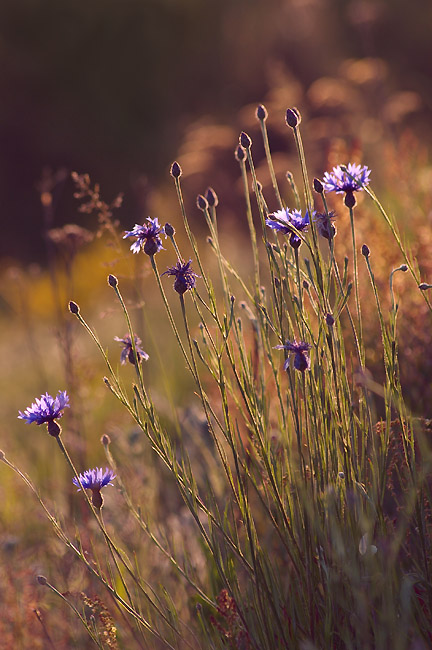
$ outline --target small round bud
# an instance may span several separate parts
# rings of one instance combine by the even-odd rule
[[[245,132],[241,132],[239,139],[240,145],[245,149],[250,149],[252,144],[252,141],[250,137]]]
[[[266,107],[263,105],[259,105],[257,108],[256,112],[256,116],[258,120],[263,121],[267,120],[268,114]]]
[[[338,474],[338,476],[340,479],[344,479],[345,477],[345,476],[344,472],[340,471]]]
[[[353,208],[355,207],[357,202],[354,194],[352,191],[348,191],[345,195],[344,200],[345,205],[349,208]]]
[[[363,244],[361,250],[362,255],[366,258],[368,258],[370,254],[370,250],[368,246],[365,244]]]
[[[332,314],[328,313],[326,315],[326,323],[329,327],[333,327],[335,320]]]
[[[300,113],[297,108],[294,107],[292,108],[287,109],[286,114],[286,124],[292,128],[297,128],[301,121],[301,117]]]
[[[233,294],[232,296],[231,294],[230,299],[231,304],[234,304],[235,300],[235,296]]]
[[[408,266],[406,264],[402,264],[400,267],[400,269],[402,272],[406,272],[408,270]]]
[[[218,197],[216,193],[212,187],[208,187],[206,191],[205,196],[210,207],[216,207],[218,204]]]
[[[309,282],[307,280],[303,280],[303,288],[306,290],[308,290],[310,285],[309,286]]]
[[[207,200],[203,195],[198,195],[197,198],[196,203],[199,209],[203,211],[209,208]]]
[[[108,279],[108,283],[112,288],[116,288],[118,285],[118,281],[117,277],[111,274],[109,274]]]
[[[38,575],[37,578],[37,582],[41,585],[46,585],[47,583],[48,582],[46,577],[42,575]]]
[[[171,166],[170,173],[172,177],[176,179],[179,178],[182,174],[182,170],[178,162],[174,161]]]
[[[167,222],[164,227],[164,231],[167,236],[169,237],[173,237],[175,233],[175,231],[173,227],[170,223]]]
[[[72,314],[76,315],[79,314],[79,308],[78,304],[73,301],[70,301],[69,304],[69,310]]]
[[[107,446],[111,443],[111,439],[110,438],[107,434],[103,434],[100,439],[102,444],[105,448]]]
[[[431,288],[432,288],[432,285],[427,283],[422,283],[418,285],[418,288],[423,291],[425,291]]]
[[[313,182],[313,186],[316,193],[323,194],[324,190],[324,189],[323,185],[320,179],[316,178],[314,178]]]
[[[235,157],[238,162],[241,162],[245,160],[246,156],[246,155],[245,151],[241,145],[238,145],[238,146],[235,151]]]

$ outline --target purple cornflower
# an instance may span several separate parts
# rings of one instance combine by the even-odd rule
[[[328,216],[326,213],[316,212],[314,219],[318,232],[321,236],[329,240],[333,239],[337,233],[335,225],[332,222],[336,216],[334,211],[329,211]]]
[[[59,391],[55,398],[47,393],[38,399],[36,398],[35,402],[23,412],[19,411],[19,419],[25,420],[27,424],[34,423],[38,425],[46,423],[49,434],[55,437],[59,436],[61,432],[61,428],[55,420],[62,417],[64,408],[69,407],[69,397],[66,391]]]
[[[310,369],[310,359],[308,353],[311,347],[310,343],[302,342],[296,342],[295,340],[292,342],[288,341],[283,345],[279,345],[275,346],[275,349],[283,349],[290,353],[294,353],[294,368],[302,372]],[[290,358],[288,355],[283,367],[285,371],[289,368]]]
[[[134,228],[130,231],[125,231],[124,239],[131,237],[137,237],[136,241],[129,247],[135,253],[139,253],[142,247],[144,253],[150,256],[154,255],[163,248],[159,235],[164,232],[164,228],[159,225],[157,217],[153,219],[149,217],[147,219],[150,225],[142,224],[144,225],[135,224]]]
[[[345,193],[344,203],[348,207],[354,207],[356,203],[354,192],[363,190],[369,184],[370,180],[369,176],[371,172],[367,167],[352,163],[346,164],[346,171],[340,166],[334,167],[332,172],[325,172],[323,179],[324,189],[328,192]]]
[[[176,265],[167,269],[162,275],[168,275],[175,276],[174,290],[181,295],[187,291],[193,289],[196,283],[195,277],[199,277],[190,267],[192,260],[185,262],[179,260]]]
[[[80,492],[82,484],[83,488],[92,490],[92,502],[95,508],[97,508],[99,511],[103,504],[103,499],[100,493],[102,488],[108,485],[113,485],[112,481],[116,476],[110,469],[106,468],[104,472],[102,468],[93,468],[95,469],[90,469],[79,475],[79,481],[77,477],[72,478],[74,484]]]
[[[114,340],[123,343],[124,347],[121,354],[120,360],[122,365],[126,363],[127,359],[131,364],[135,365],[135,357],[131,338],[129,334],[126,334],[123,338],[115,337],[114,336]],[[149,356],[141,347],[142,343],[141,339],[134,334],[134,339],[137,359],[139,363],[143,360],[148,360]]]
[[[306,230],[310,223],[309,213],[307,210],[304,217],[299,209],[290,211],[286,207],[285,209],[279,210],[269,215],[269,218],[266,219],[266,225],[285,234],[291,233],[290,234],[289,244],[294,248],[298,248],[301,244],[301,238],[294,232],[293,227],[300,231]],[[313,211],[313,218],[315,215],[315,211]]]

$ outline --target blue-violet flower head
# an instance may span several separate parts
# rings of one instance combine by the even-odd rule
[[[92,490],[92,501],[93,505],[96,509],[100,510],[103,505],[103,498],[100,492],[102,488],[108,485],[113,485],[112,481],[116,476],[110,469],[106,468],[104,472],[102,468],[93,468],[95,469],[90,469],[79,475],[79,481],[77,477],[72,478],[74,484],[80,492],[82,484],[83,488]]]
[[[332,222],[336,216],[334,211],[329,211],[328,215],[324,212],[316,212],[314,219],[318,232],[321,236],[329,240],[333,239],[336,236],[337,232],[335,225]]]
[[[135,365],[135,359],[132,342],[130,335],[126,334],[123,338],[115,337],[114,336],[114,340],[122,343],[124,347],[121,353],[120,360],[122,365],[126,363],[127,359],[131,364]],[[149,356],[141,347],[142,343],[141,339],[134,334],[134,339],[137,359],[139,363],[143,360],[148,361]]]
[[[275,346],[275,349],[283,349],[290,353],[294,354],[294,368],[302,372],[310,369],[310,359],[308,353],[311,347],[310,343],[302,342],[296,342],[295,340],[292,342],[288,341],[283,345],[279,345]],[[283,367],[285,371],[289,368],[290,358],[288,355]]]
[[[294,248],[298,248],[301,244],[301,238],[294,232],[293,227],[298,231],[305,231],[310,223],[310,218],[308,210],[303,217],[301,211],[297,209],[290,211],[287,208],[279,210],[269,215],[269,216],[266,220],[266,225],[284,234],[290,233],[289,243]],[[314,210],[312,216],[314,219],[315,214]]]
[[[164,232],[164,228],[160,226],[157,217],[153,219],[148,216],[147,220],[150,224],[142,224],[144,225],[135,224],[134,228],[130,231],[125,231],[124,239],[131,237],[137,237],[136,241],[131,245],[130,249],[134,253],[139,253],[142,247],[144,253],[150,256],[153,256],[163,248],[159,235]]]
[[[323,179],[324,189],[328,192],[334,191],[337,193],[350,193],[362,190],[369,184],[370,180],[369,176],[371,172],[367,166],[362,166],[358,164],[350,163],[346,166],[346,171],[340,166],[334,167],[331,173],[325,172]]]
[[[196,277],[199,277],[191,268],[192,259],[186,262],[179,260],[176,265],[167,269],[162,275],[166,275],[175,276],[174,290],[181,295],[187,291],[193,289],[196,283]]]
[[[81,490],[80,482],[84,489],[99,490],[108,485],[113,485],[112,480],[117,476],[108,468],[104,469],[95,467],[97,468],[87,470],[79,475],[79,482],[77,476],[72,479],[75,486],[80,490]]]
[[[66,391],[59,391],[55,398],[47,393],[38,399],[36,398],[35,402],[23,412],[19,411],[18,419],[22,419],[28,424],[35,422],[38,426],[45,423],[48,425],[48,432],[55,437],[59,435],[61,431],[60,427],[55,421],[63,416],[63,410],[69,406],[69,397]]]

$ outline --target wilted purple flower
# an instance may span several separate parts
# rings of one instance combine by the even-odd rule
[[[266,220],[266,225],[285,234],[291,233],[290,234],[289,244],[294,248],[298,248],[301,244],[301,238],[294,232],[293,227],[300,231],[306,230],[310,223],[309,213],[307,210],[304,217],[300,210],[289,211],[287,207],[286,209],[279,210],[269,215],[269,216]],[[313,217],[315,217],[315,211],[313,211]]]
[[[135,253],[139,253],[142,247],[145,253],[150,256],[154,255],[163,248],[159,235],[164,232],[164,228],[159,225],[157,217],[153,219],[149,217],[147,219],[150,225],[142,224],[144,225],[135,224],[134,228],[130,231],[125,231],[124,239],[131,237],[137,237],[136,241],[131,245],[130,249]]]
[[[127,359],[128,359],[131,364],[135,365],[135,357],[131,338],[129,334],[126,334],[123,338],[115,337],[114,336],[114,340],[123,343],[124,347],[121,353],[120,361],[121,360],[121,365],[125,364]],[[139,363],[143,360],[148,360],[149,356],[141,347],[142,343],[141,339],[135,335],[134,336],[136,355]]]
[[[194,288],[196,283],[195,277],[199,277],[190,267],[192,259],[187,262],[178,261],[176,265],[167,269],[162,275],[170,275],[175,277],[174,287],[175,291],[181,295],[185,292]]]
[[[349,207],[354,207],[356,202],[353,192],[362,190],[369,184],[370,180],[369,176],[371,172],[367,167],[352,163],[346,164],[346,171],[340,166],[334,167],[332,172],[325,172],[323,179],[324,188],[328,192],[345,193],[344,203]]]
[[[35,402],[23,412],[19,411],[18,419],[23,419],[29,424],[34,422],[38,425],[46,423],[48,426],[48,431],[52,436],[57,437],[61,432],[61,428],[55,421],[63,416],[63,412],[64,408],[69,407],[69,397],[66,391],[59,391],[55,398],[47,393],[38,399],[36,398]]]
[[[93,468],[95,469],[90,469],[79,475],[79,481],[77,477],[72,478],[74,484],[80,492],[82,484],[83,488],[92,490],[92,502],[96,509],[100,509],[103,504],[103,499],[100,490],[107,485],[113,485],[112,480],[117,476],[107,467],[104,472],[102,468]]]
[[[294,368],[302,372],[310,369],[310,359],[308,353],[311,347],[310,343],[302,342],[296,342],[295,340],[292,342],[288,341],[283,345],[279,345],[275,346],[275,349],[283,349],[295,355],[294,360]],[[282,369],[287,370],[290,362],[290,357],[288,356]]]
[[[336,228],[332,222],[332,221],[336,216],[334,211],[329,211],[328,215],[324,212],[316,212],[314,219],[318,232],[321,236],[329,240],[333,239],[337,233]]]

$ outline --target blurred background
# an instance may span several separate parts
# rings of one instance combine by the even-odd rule
[[[355,117],[367,122],[368,130],[361,134],[358,120],[350,134],[372,140],[373,118],[383,118],[394,133],[409,124],[427,138],[431,137],[432,79],[431,1],[415,0],[408,5],[402,0],[126,0],[91,0],[85,3],[74,0],[2,0],[0,7],[0,206],[3,228],[0,256],[30,262],[47,263],[43,234],[44,219],[39,198],[40,181],[48,169],[88,172],[110,199],[120,191],[126,194],[122,219],[126,225],[146,216],[149,193],[166,177],[169,166],[189,134],[187,149],[198,148],[198,134],[191,143],[190,127],[196,121],[234,127],[234,140],[228,130],[208,135],[207,145],[234,148],[239,125],[247,128],[239,117],[241,107],[268,100],[280,111],[271,117],[283,128],[285,106],[295,103],[311,117],[333,116],[339,123],[327,136],[347,129],[346,114],[355,110]],[[58,192],[55,225],[77,221],[68,175]],[[361,59],[372,65],[351,67],[349,61]],[[382,138],[381,125],[375,138]]]

